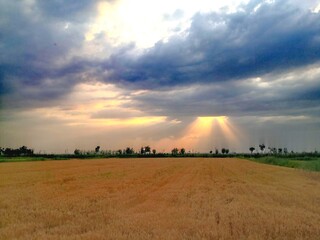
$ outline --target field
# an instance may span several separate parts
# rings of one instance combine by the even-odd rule
[[[253,158],[251,156],[250,160],[251,160],[262,163],[275,165],[288,167],[292,168],[296,168],[313,171],[317,171],[320,172],[320,158],[318,155],[314,156],[303,156],[303,154],[300,156],[278,156],[265,156]]]
[[[267,165],[239,159],[181,158],[162,158],[160,159],[107,159],[0,163],[0,239],[291,239],[320,239],[320,173]]]

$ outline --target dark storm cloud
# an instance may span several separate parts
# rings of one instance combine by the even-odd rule
[[[291,5],[289,1],[276,1],[271,4],[260,1],[251,1],[240,10],[232,14],[224,13],[197,14],[193,17],[191,26],[184,35],[177,35],[164,42],[160,41],[154,47],[147,50],[138,57],[131,54],[131,49],[112,56],[105,66],[108,70],[107,80],[122,84],[127,87],[148,89],[152,92],[133,97],[133,101],[127,106],[142,109],[150,114],[183,117],[187,116],[228,115],[238,116],[309,115],[316,116],[319,109],[320,99],[319,91],[320,83],[320,75],[307,72],[309,68],[318,69],[320,57],[320,13],[311,13],[310,9],[300,8],[296,5]],[[262,82],[257,82],[253,79],[262,77]]]
[[[33,4],[23,1],[0,1],[1,14],[0,19],[0,91],[2,107],[25,107],[54,105],[59,98],[69,93],[76,84],[94,79],[117,84],[126,89],[153,89],[153,95],[132,96],[132,107],[158,115],[180,115],[191,116],[212,114],[223,115],[246,113],[258,114],[281,111],[294,103],[302,109],[309,103],[313,106],[319,102],[319,81],[303,86],[304,79],[293,78],[294,84],[281,86],[275,85],[265,90],[258,87],[247,79],[266,75],[264,82],[275,82],[280,73],[315,64],[320,60],[320,14],[313,13],[297,4],[289,4],[293,1],[277,1],[271,4],[259,4],[264,1],[251,1],[235,13],[215,13],[197,14],[192,18],[190,27],[184,32],[171,37],[167,42],[160,41],[153,47],[137,55],[134,43],[113,49],[114,55],[98,60],[92,56],[78,56],[66,60],[71,52],[81,48],[84,43],[84,34],[87,29],[86,21],[90,20],[95,12],[96,1],[56,1],[37,1]],[[178,18],[184,13],[178,10],[170,15],[167,20]],[[103,40],[97,36],[96,41]]]
[[[133,101],[128,104],[127,107],[142,109],[150,114],[161,115],[165,115],[180,118],[187,116],[218,116],[222,115],[233,116],[277,116],[281,115],[294,116],[304,115],[313,116],[319,116],[320,108],[320,87],[319,80],[320,78],[319,63],[309,68],[304,68],[279,74],[269,74],[265,75],[260,78],[251,78],[240,80],[192,85],[190,86],[180,86],[165,90],[153,90],[137,96],[132,96]]]
[[[30,63],[36,63],[46,65],[50,64],[57,57],[67,53],[67,51],[75,45],[79,45],[83,39],[83,25],[76,25],[76,27],[72,27],[73,23],[70,23],[70,28],[66,31],[65,26],[68,22],[63,18],[51,20],[37,5],[27,4],[27,1],[13,1],[5,2],[1,2],[1,9],[5,9],[0,21],[1,33],[1,63],[19,63],[22,65]],[[45,1],[47,4],[51,3],[51,1]],[[73,15],[70,12],[70,17]]]
[[[193,17],[190,29],[184,35],[171,37],[168,42],[159,42],[152,48],[146,51],[139,58],[133,58],[129,55],[113,55],[105,66],[109,71],[108,81],[134,83],[136,87],[151,89],[166,86],[172,86],[184,84],[203,83],[208,83],[252,77],[276,71],[282,71],[292,68],[310,64],[320,60],[320,14],[313,13],[289,4],[289,1],[277,1],[272,4],[263,4],[257,7],[261,1],[251,1],[243,10],[230,14],[224,13],[197,14]]]
[[[0,81],[2,100],[8,100],[5,105],[9,107],[17,106],[21,105],[26,106],[28,102],[38,102],[55,100],[58,97],[67,93],[74,85],[77,81],[81,80],[81,76],[86,69],[80,65],[81,60],[74,61],[66,65],[61,63],[68,55],[70,51],[81,47],[84,39],[85,20],[94,15],[93,7],[96,1],[78,1],[74,2],[64,1],[37,1],[34,3],[26,1],[0,1],[0,6],[2,13],[0,16]]]

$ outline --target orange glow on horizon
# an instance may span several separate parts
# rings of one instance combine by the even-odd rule
[[[157,145],[162,147],[163,149],[167,146],[176,147],[183,147],[191,151],[204,151],[213,150],[213,148],[228,147],[228,145],[234,146],[238,141],[239,136],[239,132],[236,128],[231,122],[227,116],[200,116],[195,119],[185,130],[181,138],[167,138],[160,141]],[[171,151],[168,148],[167,151]]]
[[[130,129],[147,127],[151,135],[154,130],[161,128],[165,131],[169,125],[181,124],[184,121],[172,120],[166,116],[146,116],[142,110],[127,107],[126,105],[132,101],[131,97],[124,98],[124,93],[115,86],[110,84],[95,83],[93,84],[80,84],[75,87],[75,91],[65,98],[65,107],[61,108],[57,107],[35,109],[32,114],[41,116],[52,121],[60,121],[66,126],[90,128],[93,132],[97,132],[113,130],[121,131],[126,128]],[[240,137],[240,132],[227,116],[199,116],[183,129],[179,131],[167,132],[167,136],[160,139],[156,137],[141,141],[153,146],[160,151],[170,152],[175,147],[184,148],[189,152],[207,152],[216,148],[220,149],[223,147],[233,147],[238,145]],[[141,95],[141,92],[136,93]],[[180,125],[180,128],[185,125]]]

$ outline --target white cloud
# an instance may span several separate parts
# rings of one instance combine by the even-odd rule
[[[135,1],[127,0],[121,0],[113,2],[99,2],[97,5],[97,15],[93,22],[89,23],[89,28],[85,35],[87,42],[94,40],[96,36],[103,34],[106,42],[110,43],[114,46],[130,42],[134,42],[138,47],[145,48],[151,47],[158,41],[167,39],[171,36],[177,33],[177,27],[180,33],[189,27],[192,16],[198,12],[220,11],[224,7],[224,11],[234,12],[240,4],[248,2],[243,0],[235,0],[215,1],[209,0],[189,1],[177,0],[173,1],[169,0],[158,1],[140,0]],[[171,18],[171,21],[166,21],[164,17],[174,14],[178,9],[181,13],[179,18]]]

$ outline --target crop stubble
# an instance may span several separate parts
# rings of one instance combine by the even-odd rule
[[[320,174],[298,170],[260,164],[240,159],[176,158],[172,159],[112,159],[55,161],[12,163],[0,163],[0,239],[319,239],[320,233]]]

